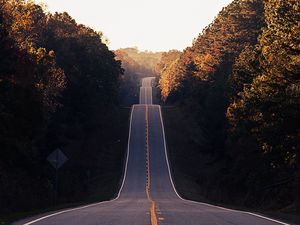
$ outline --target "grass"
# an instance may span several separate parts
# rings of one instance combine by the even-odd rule
[[[214,166],[206,167],[205,165],[210,160],[208,156],[200,151],[196,144],[197,143],[197,139],[201,141],[201,136],[195,137],[194,133],[190,131],[197,128],[193,122],[192,118],[185,117],[177,106],[164,106],[162,109],[166,135],[167,148],[171,164],[171,168],[175,185],[177,190],[180,194],[180,195],[186,199],[208,203],[234,209],[255,212],[259,214],[263,214],[281,220],[288,221],[292,224],[300,224],[300,212],[293,206],[280,210],[258,211],[254,209],[248,208],[242,205],[220,203],[205,196],[210,196],[214,194],[218,195],[218,190],[206,190],[201,184],[199,177],[206,173],[206,175],[213,174]],[[217,169],[218,165],[214,168]],[[199,172],[201,169],[202,173]]]

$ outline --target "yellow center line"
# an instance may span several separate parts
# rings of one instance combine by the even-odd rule
[[[150,189],[150,184],[151,186],[150,179],[150,158],[149,139],[149,131],[148,112],[148,107],[146,104],[145,113],[145,118],[146,124],[145,122],[146,132],[146,172],[146,192],[147,198],[150,202],[151,204],[150,209],[151,221],[151,225],[158,225],[158,221],[156,213],[156,206],[155,201],[151,198]]]

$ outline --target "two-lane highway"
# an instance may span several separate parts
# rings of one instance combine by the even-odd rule
[[[152,86],[154,78],[146,78],[142,80],[142,86],[140,90],[140,104],[132,106],[128,145],[128,151],[126,165],[123,182],[118,197],[114,200],[56,212],[25,219],[13,224],[60,225],[151,225],[248,225],[270,225],[287,224],[269,218],[247,212],[237,211],[223,208],[207,204],[184,200],[177,194],[172,181],[167,154],[161,109],[159,105],[152,105]]]
[[[152,92],[152,84],[154,80],[154,77],[149,77],[142,79],[142,86],[140,88],[140,98],[139,103],[142,104],[146,104],[151,105],[153,102],[152,97],[153,99]]]

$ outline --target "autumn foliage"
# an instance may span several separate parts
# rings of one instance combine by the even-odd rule
[[[224,8],[210,25],[195,40],[192,47],[187,48],[179,57],[171,62],[161,72],[160,84],[162,95],[166,102],[178,105],[187,117],[191,117],[198,127],[192,131],[194,137],[189,137],[201,154],[208,155],[214,163],[207,166],[211,168],[208,172],[198,171],[191,175],[201,183],[202,191],[209,199],[254,207],[280,208],[299,204],[300,148],[299,126],[300,122],[300,91],[299,87],[300,73],[300,3],[296,0],[234,0],[231,4]],[[216,188],[221,195],[216,196]]]
[[[122,63],[122,68],[124,68],[124,73],[121,77],[120,87],[121,103],[123,105],[130,106],[133,104],[138,104],[139,98],[140,82],[143,77],[150,77],[159,76],[155,69],[156,64],[157,65],[161,58],[162,52],[141,51],[137,48],[122,48],[114,51],[116,55],[116,59],[120,60]]]
[[[115,56],[102,41],[102,34],[78,23],[66,13],[47,14],[42,7],[31,1],[9,0],[0,0],[0,150],[0,214],[4,215],[11,212],[49,206],[53,203],[53,193],[54,187],[53,170],[46,160],[48,154],[58,147],[63,148],[70,159],[65,172],[69,174],[64,182],[66,188],[62,190],[64,197],[63,202],[78,201],[85,198],[88,194],[86,172],[91,171],[90,177],[99,175],[99,166],[105,166],[104,159],[98,156],[110,149],[104,145],[111,145],[110,141],[117,137],[111,136],[107,137],[114,128],[114,121],[118,123],[115,117],[118,104],[119,76],[123,72],[120,61],[115,60]],[[82,147],[88,143],[87,139],[95,132],[100,133],[98,139],[103,140],[96,151],[89,147],[89,153]]]

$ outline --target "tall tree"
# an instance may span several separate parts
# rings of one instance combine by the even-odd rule
[[[299,25],[300,17],[300,4],[296,1],[280,1],[265,1],[265,18],[267,26],[259,40],[259,45],[250,52],[245,52],[240,56],[240,60],[236,62],[236,69],[233,74],[234,78],[236,84],[240,83],[245,85],[238,88],[238,97],[234,99],[228,109],[227,116],[232,126],[232,135],[241,138],[248,136],[253,137],[257,144],[259,149],[271,168],[275,180],[271,181],[276,183],[280,179],[288,178],[296,172],[295,187],[298,191],[299,183],[299,154],[300,144],[298,125],[300,121],[300,95],[299,91],[300,57],[299,39],[295,38],[300,35],[300,29]],[[280,176],[274,175],[275,174],[283,174]],[[241,66],[248,69],[241,69]]]
[[[122,72],[121,63],[102,41],[102,33],[79,24],[66,13],[46,14],[41,7],[32,1],[18,0],[0,0],[0,142],[1,146],[0,155],[0,212],[6,214],[50,205],[54,186],[51,167],[45,162],[48,154],[54,149],[62,146],[68,148],[71,144],[73,149],[69,153],[72,162],[68,169],[67,190],[64,190],[65,201],[69,201],[76,196],[80,200],[88,197],[87,185],[81,183],[88,169],[99,175],[99,165],[104,164],[99,154],[103,154],[116,137],[108,135],[114,131],[117,121],[116,115],[118,104],[119,76]],[[102,141],[97,150],[91,148],[88,155],[85,149],[78,147],[78,143],[86,142],[87,137],[96,132],[101,134]]]

